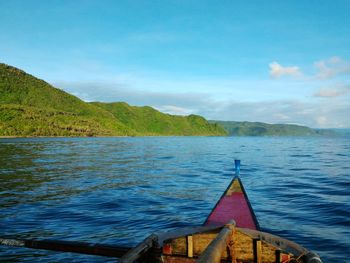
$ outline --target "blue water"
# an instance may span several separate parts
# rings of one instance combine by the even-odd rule
[[[27,238],[45,238],[117,244],[129,246],[136,244],[152,232],[202,224],[208,214],[232,178],[233,172],[233,161],[236,157],[242,160],[241,177],[260,224],[263,230],[285,237],[319,253],[325,262],[346,262],[350,257],[350,138],[300,137],[295,138],[245,137],[146,137],[142,138],[48,138],[26,139],[0,139],[0,235]],[[0,262],[116,262],[110,258],[17,248],[0,247]]]

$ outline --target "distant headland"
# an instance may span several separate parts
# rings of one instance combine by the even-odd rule
[[[246,122],[226,121],[219,121],[211,120],[210,123],[215,123],[221,126],[228,132],[229,136],[334,136],[339,134],[335,130],[327,129],[313,129],[306,126],[291,124],[270,124],[259,122]]]

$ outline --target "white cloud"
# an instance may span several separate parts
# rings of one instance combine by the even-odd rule
[[[332,128],[350,127],[350,120],[348,117],[350,110],[350,103],[346,101],[331,101],[326,104],[322,102],[280,101],[243,102],[231,101],[210,115],[210,119],[245,121],[257,121],[269,123],[291,123],[304,125],[316,128]]]
[[[79,92],[71,92],[71,94],[77,97],[86,102],[90,102],[95,101],[88,95],[90,94]]]
[[[320,116],[316,117],[316,124],[317,122],[318,126],[322,126],[321,127],[325,125],[326,123],[327,125],[327,117],[323,116]]]
[[[164,105],[162,106],[157,106],[153,107],[160,111],[166,113],[176,115],[187,115],[194,114],[196,113],[194,109],[192,109],[181,107],[176,106],[172,105]]]
[[[346,95],[350,93],[350,85],[346,85],[347,75],[336,79],[337,83],[332,79],[326,81],[314,76],[304,76],[298,66],[285,67],[274,61],[270,65],[270,76],[277,78],[284,76],[293,76],[300,77],[297,82],[293,81],[287,81],[282,78],[278,80],[242,80],[201,78],[201,77],[179,78],[154,72],[150,74],[137,74],[133,72],[126,74],[114,74],[103,76],[102,81],[76,81],[54,82],[56,86],[76,95],[86,101],[98,101],[107,102],[124,101],[130,104],[139,106],[148,105],[166,113],[180,115],[198,114],[210,119],[245,121],[258,121],[270,123],[298,123],[313,127],[350,127],[350,121],[348,117],[350,110],[350,101]],[[333,57],[327,60],[319,62],[318,67],[324,76],[334,76],[338,74],[347,72],[346,62],[338,57]],[[318,98],[336,98],[326,100]],[[323,88],[316,90],[326,84]]]
[[[285,67],[274,61],[275,62],[273,62],[269,64],[270,70],[270,76],[275,77],[273,78],[278,78],[284,75],[297,76],[301,75],[301,73],[299,67],[295,66]]]
[[[323,60],[315,62],[314,65],[315,66],[317,70],[316,77],[320,79],[328,79],[336,77],[339,75],[348,74],[350,74],[350,62],[344,60],[339,57],[335,56],[325,60]]]
[[[333,87],[321,88],[321,89],[317,91],[314,95],[315,97],[326,98],[331,98],[340,97],[346,95],[350,93],[350,86],[344,85],[336,85]]]
[[[261,101],[250,101],[243,102],[232,96],[218,99],[213,94],[207,93],[192,92],[182,93],[159,92],[143,90],[136,90],[127,85],[119,85],[115,83],[74,83],[56,83],[58,87],[86,98],[104,102],[124,101],[132,105],[149,105],[163,112],[179,115],[198,114],[203,116],[208,119],[246,121],[257,121],[271,123],[294,123],[306,125],[312,127],[324,128],[331,127],[350,127],[350,120],[348,116],[350,111],[350,101],[343,97],[334,100],[330,100],[326,103],[322,100],[304,101],[296,100],[273,100],[261,99]]]
[[[279,122],[280,121],[282,122],[291,121],[291,120],[290,116],[289,116],[285,114],[280,113],[276,113],[272,116]]]
[[[141,106],[148,105],[165,112],[182,115],[195,113],[198,111],[202,110],[202,107],[209,107],[214,108],[218,106],[215,101],[208,93],[194,92],[172,92],[160,91],[142,90],[133,88],[130,83],[112,82],[113,83],[86,82],[55,82],[53,85],[79,97],[84,100],[91,101],[111,102],[124,101],[132,105]]]

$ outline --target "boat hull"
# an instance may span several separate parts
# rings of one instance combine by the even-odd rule
[[[231,220],[235,220],[237,227],[247,228],[255,230],[260,230],[259,224],[251,206],[249,200],[242,183],[239,177],[235,177],[230,184],[215,206],[206,220],[204,225],[221,225],[225,224]]]

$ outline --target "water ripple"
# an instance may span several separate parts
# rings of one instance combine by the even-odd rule
[[[242,159],[241,177],[263,230],[291,239],[319,253],[325,262],[341,262],[350,257],[350,222],[349,218],[350,204],[349,156],[350,143],[348,138],[275,138],[243,137],[239,138],[209,137],[150,137],[146,138],[100,138],[0,139],[0,234],[30,238],[46,238],[95,242],[134,246],[152,232],[202,224],[231,179],[234,172],[233,163],[234,158]],[[11,249],[0,247],[0,262],[115,262],[108,258],[21,249]]]

